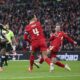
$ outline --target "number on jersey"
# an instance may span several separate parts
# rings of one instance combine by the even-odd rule
[[[39,34],[39,32],[37,28],[34,28],[33,31],[34,34],[38,36]]]

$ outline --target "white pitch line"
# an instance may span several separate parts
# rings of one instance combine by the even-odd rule
[[[17,77],[5,78],[0,78],[0,80],[11,80],[20,79],[18,80],[23,79],[32,79],[45,78],[55,78],[56,76],[56,78],[69,77],[80,77],[80,75],[66,75],[62,76],[64,75],[54,76],[49,76],[45,75],[47,76],[41,76],[31,77],[29,76]]]

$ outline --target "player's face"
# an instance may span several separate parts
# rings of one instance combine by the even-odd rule
[[[7,23],[6,28],[7,29],[9,29],[9,25]]]
[[[9,29],[9,25],[7,24],[5,25],[4,26],[5,29]]]
[[[56,32],[60,31],[60,26],[56,26],[55,31],[58,31]]]

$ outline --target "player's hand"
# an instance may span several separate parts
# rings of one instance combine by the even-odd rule
[[[74,45],[77,45],[77,43],[78,42],[74,41]]]
[[[50,52],[54,47],[52,46],[50,46],[49,48]]]

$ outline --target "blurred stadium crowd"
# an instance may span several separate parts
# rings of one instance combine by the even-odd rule
[[[23,47],[25,51],[26,47],[27,44],[27,48],[29,48],[29,44],[28,43],[25,45],[26,42],[23,40],[24,28],[27,23],[28,25],[27,17],[30,13],[31,12],[32,12],[37,15],[38,18],[41,22],[44,29],[44,33],[45,33],[47,39],[48,39],[51,33],[54,32],[55,25],[57,22],[61,24],[61,29],[65,31],[70,36],[74,38],[78,43],[78,44],[74,49],[74,46],[69,43],[68,44],[66,40],[64,41],[65,45],[63,46],[63,50],[80,50],[80,0],[1,0],[0,3],[0,23],[7,24],[5,23],[9,23],[10,25],[10,29],[14,32],[16,39],[19,44],[18,45],[18,50],[23,49]]]

